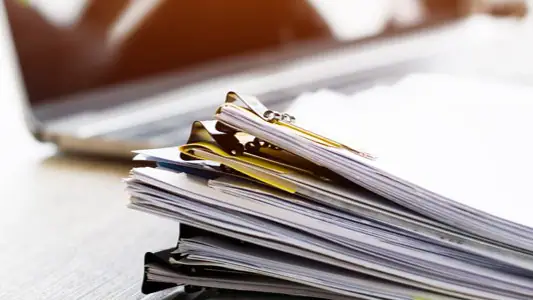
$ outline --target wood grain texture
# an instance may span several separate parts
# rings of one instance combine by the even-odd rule
[[[25,128],[20,87],[7,39],[1,38],[0,43],[0,125],[2,168],[0,172],[0,299],[141,299],[140,285],[144,252],[168,247],[174,245],[178,232],[177,223],[140,213],[127,208],[127,198],[121,178],[128,174],[129,166],[96,160],[57,157],[52,146],[36,143]],[[0,25],[0,37],[5,34]],[[0,22],[4,21],[0,13]]]
[[[71,160],[46,160],[16,173],[2,182],[10,182],[0,190],[1,209],[0,216],[1,255],[0,260],[0,299],[138,299],[142,272],[142,259],[145,251],[161,249],[173,245],[178,234],[177,224],[126,209],[127,200],[120,177],[128,173],[125,168],[113,169]]]

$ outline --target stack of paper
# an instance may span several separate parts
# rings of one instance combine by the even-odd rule
[[[144,292],[149,293],[179,285],[195,289],[254,292],[258,294],[327,299],[533,299],[533,222],[529,215],[533,193],[529,187],[533,145],[528,133],[533,126],[533,89],[434,75],[421,74],[408,77],[391,86],[382,86],[354,95],[342,95],[326,90],[302,95],[282,114],[262,106],[260,99],[230,92],[213,119],[194,123],[188,144],[179,147],[138,151],[135,159],[156,163],[155,167],[134,168],[126,181],[133,208],[177,220],[182,227],[178,244],[170,249],[146,255]]]

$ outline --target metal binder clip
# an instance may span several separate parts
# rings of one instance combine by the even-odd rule
[[[282,114],[282,118],[281,120],[286,122],[289,123],[295,123],[295,117],[286,113],[284,113]]]
[[[271,121],[275,120],[276,118],[276,114],[275,112],[271,110],[267,110],[266,112],[265,110],[264,116],[266,120],[270,122]],[[279,116],[279,113],[278,114]]]
[[[215,125],[217,121],[209,120],[207,121],[195,121],[192,126],[190,135],[187,144],[199,142],[209,142],[216,143],[218,146],[229,154],[236,156],[242,154],[244,150],[244,146],[240,142],[235,136],[234,134],[230,134],[223,132],[218,131]],[[185,160],[191,160],[192,158],[182,153],[181,158]]]
[[[267,110],[263,115],[266,121],[271,122],[275,120],[282,121],[288,123],[294,123],[295,121],[295,117],[286,113],[280,113],[276,111],[272,110]]]
[[[267,142],[261,140],[257,138],[254,138],[254,140],[250,142],[245,143],[244,148],[246,152],[258,155],[260,154],[262,148],[269,148],[276,151],[281,150],[281,148],[277,146],[271,144]]]
[[[271,123],[278,123],[278,125],[285,126],[302,133],[309,138],[320,142],[329,146],[347,149],[366,159],[375,160],[376,157],[368,153],[343,145],[328,138],[319,135],[304,129],[295,124],[296,118],[288,113],[282,113],[268,108],[261,103],[258,98],[248,95],[239,95],[234,92],[228,92],[226,98],[225,104],[229,104],[236,105],[249,111],[265,121]],[[221,144],[226,146],[225,150],[229,150],[230,155],[239,155],[245,152],[257,155],[273,154],[278,157],[278,152],[273,153],[272,150],[283,150],[278,147],[262,141],[254,140],[253,142],[245,139],[241,139],[236,137],[240,130],[220,121],[217,121],[215,127],[218,132],[226,134],[228,138],[222,139],[219,138]],[[218,116],[224,106],[222,106],[216,111]],[[240,101],[240,105],[236,104]],[[235,143],[236,139],[239,143]]]
[[[282,113],[269,109],[262,104],[256,97],[248,95],[240,95],[234,92],[228,92],[225,103],[232,103],[241,102],[248,109],[266,121],[271,122],[275,120],[284,122],[289,123],[294,123],[296,118],[286,113]]]

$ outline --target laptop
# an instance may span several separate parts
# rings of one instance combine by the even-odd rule
[[[476,67],[464,67],[501,37],[509,35],[510,27],[516,27],[516,22],[484,16],[462,17],[453,10],[424,19],[424,10],[413,1],[330,1],[326,0],[302,1],[269,1],[255,2],[243,0],[211,1],[180,1],[158,0],[109,2],[85,0],[59,1],[27,1],[5,0],[0,7],[1,26],[8,34],[12,55],[18,66],[16,73],[25,92],[19,99],[24,102],[28,130],[40,141],[54,143],[60,151],[130,158],[132,150],[170,146],[183,143],[188,139],[191,121],[209,119],[229,90],[257,95],[267,106],[281,110],[301,93],[324,89],[353,94],[378,84],[387,84],[413,72],[474,72]],[[494,57],[487,57],[481,64],[492,61]]]

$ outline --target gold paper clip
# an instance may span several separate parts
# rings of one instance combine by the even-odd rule
[[[239,95],[234,92],[229,92],[226,97],[225,104],[235,105],[252,113],[264,120],[271,123],[287,127],[297,132],[302,136],[330,147],[343,148],[355,153],[358,155],[367,159],[373,160],[376,158],[369,153],[351,148],[327,138],[307,130],[296,125],[296,118],[290,114],[277,112],[269,109],[261,103],[257,97],[246,95]],[[235,135],[239,132],[239,128],[234,128],[227,124],[220,122],[216,122],[216,129],[229,134]],[[252,151],[256,148],[264,147],[263,145],[269,146],[269,144],[255,139],[252,143],[245,144],[245,148],[248,147]],[[217,114],[220,113],[222,106],[217,110]],[[236,105],[237,102],[240,102],[244,105]],[[271,146],[273,148],[280,149],[274,146]]]

